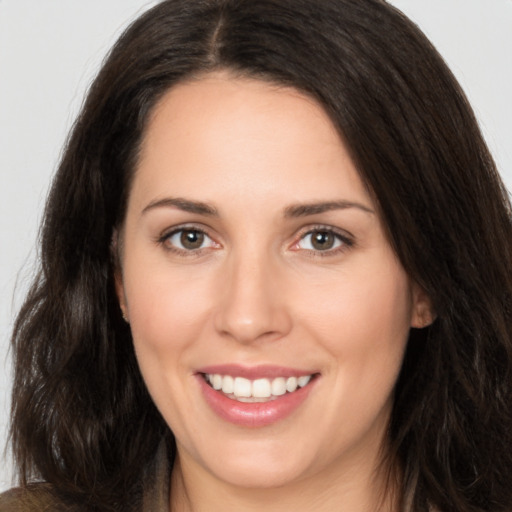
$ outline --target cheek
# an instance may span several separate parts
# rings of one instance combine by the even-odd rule
[[[311,287],[307,300],[308,306],[301,308],[298,314],[302,320],[303,328],[329,352],[333,366],[346,386],[363,388],[374,387],[378,382],[388,388],[393,386],[401,364],[409,333],[412,309],[412,295],[408,279],[402,268],[392,259],[389,266],[380,265],[374,269],[366,266],[359,271],[347,272],[332,281],[330,285]]]
[[[160,412],[176,434],[183,433],[187,416],[193,408],[194,403],[190,386],[191,372],[199,340],[207,338],[203,333],[206,326],[212,301],[210,281],[203,278],[194,278],[192,273],[171,271],[168,265],[162,265],[157,262],[143,267],[137,264],[136,251],[132,252],[131,259],[125,262],[125,291],[134,346],[138,363],[148,390]]]
[[[194,273],[172,268],[168,264],[159,262],[142,265],[137,265],[136,252],[125,265],[125,292],[133,337],[139,360],[148,352],[159,358],[176,358],[181,356],[183,350],[199,339],[206,325],[212,303],[212,291],[214,287],[210,279],[199,272]]]
[[[330,406],[322,410],[317,425],[325,425],[334,440],[327,449],[326,456],[332,451],[343,450],[345,446],[365,439],[368,432],[382,432],[386,427],[391,409],[393,391],[401,366],[409,332],[412,303],[411,293],[408,280],[401,268],[397,267],[391,271],[361,272],[348,272],[337,281],[337,286],[313,287],[308,297],[308,306],[300,311],[303,332],[308,339],[314,339],[317,346],[329,355],[324,375],[329,391]]]

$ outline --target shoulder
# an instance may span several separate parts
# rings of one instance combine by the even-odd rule
[[[44,483],[35,483],[23,488],[14,488],[4,493],[0,494],[0,512],[42,512],[46,511],[50,512],[79,512],[85,509],[63,503],[55,494],[51,485]]]
[[[169,510],[170,497],[169,493],[170,475],[172,463],[172,455],[167,447],[166,441],[162,440],[153,458],[146,468],[141,482],[126,501],[122,508],[123,512],[158,511],[163,512]],[[19,487],[0,494],[0,512],[90,512],[93,508],[85,503],[67,502],[61,498],[52,484],[40,482],[29,484],[25,487]],[[98,510],[97,506],[94,510]]]

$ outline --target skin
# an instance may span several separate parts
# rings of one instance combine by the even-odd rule
[[[151,396],[176,437],[178,456],[172,475],[172,511],[305,510],[394,510],[391,494],[382,504],[385,470],[379,463],[386,448],[385,435],[392,403],[392,392],[402,361],[410,327],[423,327],[430,319],[429,303],[423,292],[409,279],[390,246],[376,208],[331,121],[318,103],[295,90],[219,72],[175,87],[161,99],[148,123],[122,229],[121,271],[116,281],[121,307],[130,322],[138,361]],[[212,411],[201,394],[196,373],[203,366],[225,363],[278,365],[320,373],[306,401],[288,417],[263,428],[240,427],[223,420]],[[166,237],[184,226],[207,233],[199,250],[180,246],[181,232]],[[305,215],[290,215],[291,206],[342,201],[345,206]],[[179,198],[208,204],[217,214],[185,211],[167,199]],[[335,232],[333,248],[325,250],[312,245],[311,231]]]

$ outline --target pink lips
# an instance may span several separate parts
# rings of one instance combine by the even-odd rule
[[[257,402],[251,403],[239,402],[228,397],[221,392],[213,389],[205,380],[204,374],[217,374],[243,377],[248,379],[286,377],[308,375],[316,372],[308,370],[299,370],[275,366],[267,366],[249,367],[229,365],[218,365],[201,368],[196,374],[202,393],[207,403],[216,414],[223,419],[238,426],[257,428],[267,426],[279,421],[289,416],[305,401],[316,382],[316,378],[303,388],[298,389],[294,392],[286,394],[267,402]]]

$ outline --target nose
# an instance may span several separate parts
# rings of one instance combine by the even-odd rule
[[[216,330],[224,337],[229,337],[240,343],[247,344],[259,341],[280,339],[290,331],[292,326],[292,320],[286,304],[286,288],[283,281],[282,270],[277,262],[272,262],[269,256],[253,254],[247,255],[233,255],[229,258],[222,279],[222,289],[214,320]]]

